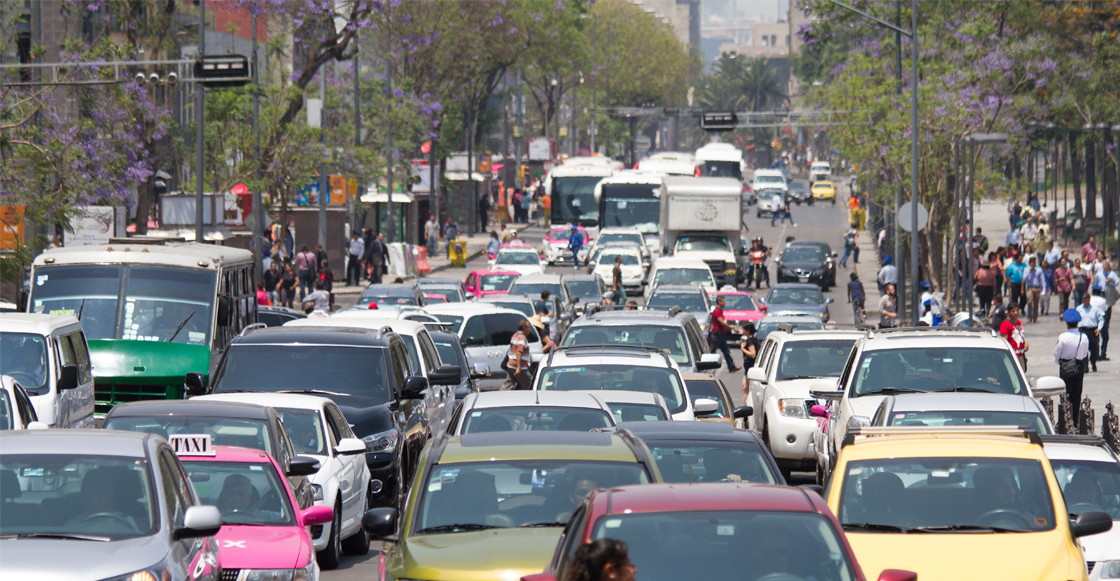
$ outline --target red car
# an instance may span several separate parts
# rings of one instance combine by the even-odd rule
[[[741,338],[741,334],[738,330],[741,324],[747,322],[756,322],[765,316],[766,306],[756,301],[750,293],[741,291],[719,291],[710,294],[711,301],[714,306],[717,297],[721,296],[725,297],[726,304],[724,310],[725,319],[732,324],[728,340],[732,342],[738,342]]]
[[[523,577],[521,581],[553,581],[563,577],[577,546],[605,537],[625,541],[641,581],[677,581],[684,579],[767,581],[815,580],[820,581],[862,581],[866,580],[837,520],[821,497],[809,490],[784,486],[740,483],[703,483],[695,484],[654,484],[595,490],[575,510],[557,546],[552,562],[544,573]],[[878,576],[879,581],[917,581],[916,573],[898,570],[885,570]]]

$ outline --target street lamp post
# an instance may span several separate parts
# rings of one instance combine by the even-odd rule
[[[966,142],[969,146],[968,154],[965,164],[969,167],[967,186],[967,210],[968,224],[965,236],[965,250],[964,254],[965,278],[963,291],[967,293],[968,298],[967,305],[971,320],[973,293],[973,279],[974,273],[972,267],[972,238],[974,234],[975,219],[974,212],[975,199],[974,192],[974,183],[977,149],[985,144],[994,144],[1007,143],[1007,135],[999,133],[990,134],[974,134],[966,136],[958,140],[958,144]]]

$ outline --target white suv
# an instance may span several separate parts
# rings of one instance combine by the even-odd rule
[[[91,360],[82,325],[75,316],[22,313],[3,313],[0,318],[0,375],[9,376],[23,388],[29,397],[39,421],[51,428],[93,428],[95,392]]]
[[[823,449],[818,449],[818,462],[827,462],[829,466],[818,466],[818,473],[827,474],[849,428],[869,426],[871,418],[885,396],[906,393],[949,392],[953,391],[1003,393],[1038,397],[1058,395],[1066,385],[1059,377],[1045,376],[1037,379],[1032,389],[1007,342],[993,330],[986,328],[921,327],[869,331],[857,341],[838,380],[817,380],[812,385],[811,397],[831,401],[826,411],[817,412],[827,416],[821,441]]]
[[[812,437],[817,428],[816,421],[809,413],[810,407],[819,403],[810,396],[810,385],[819,379],[839,377],[854,345],[866,333],[854,330],[808,330],[783,326],[778,331],[770,333],[763,344],[755,366],[746,370],[749,384],[746,405],[751,405],[756,411],[749,420],[749,427],[760,434],[784,472],[814,470],[816,462]]]
[[[1103,438],[1095,435],[1045,435],[1041,437],[1046,453],[1062,491],[1068,512],[1072,514],[1102,510],[1112,516],[1113,524],[1111,531],[1095,535],[1083,537],[1079,540],[1092,581],[1120,577],[1120,459],[1109,447]]]
[[[590,345],[559,347],[553,350],[541,364],[532,389],[542,391],[591,391],[608,390],[656,393],[662,395],[674,420],[693,421],[697,416],[676,364],[668,354],[658,348],[620,345],[607,347]],[[701,399],[695,403],[701,414],[713,412],[719,404],[711,400]]]

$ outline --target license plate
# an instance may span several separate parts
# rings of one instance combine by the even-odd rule
[[[800,275],[799,280],[801,283],[807,283],[809,279],[809,277],[807,276],[801,276]]]

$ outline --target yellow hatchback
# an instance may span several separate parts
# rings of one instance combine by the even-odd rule
[[[922,581],[974,579],[1018,581],[1089,580],[1078,538],[1111,529],[1111,518],[1104,512],[1085,512],[1074,518],[1067,514],[1062,493],[1036,433],[1012,427],[988,427],[929,428],[925,427],[855,428],[846,437],[825,495],[830,509],[836,514],[863,570],[904,569],[915,572]]]
[[[813,183],[811,187],[811,194],[813,199],[823,201],[827,200],[832,202],[834,206],[836,202],[836,190],[834,184],[829,181],[819,181]]]

